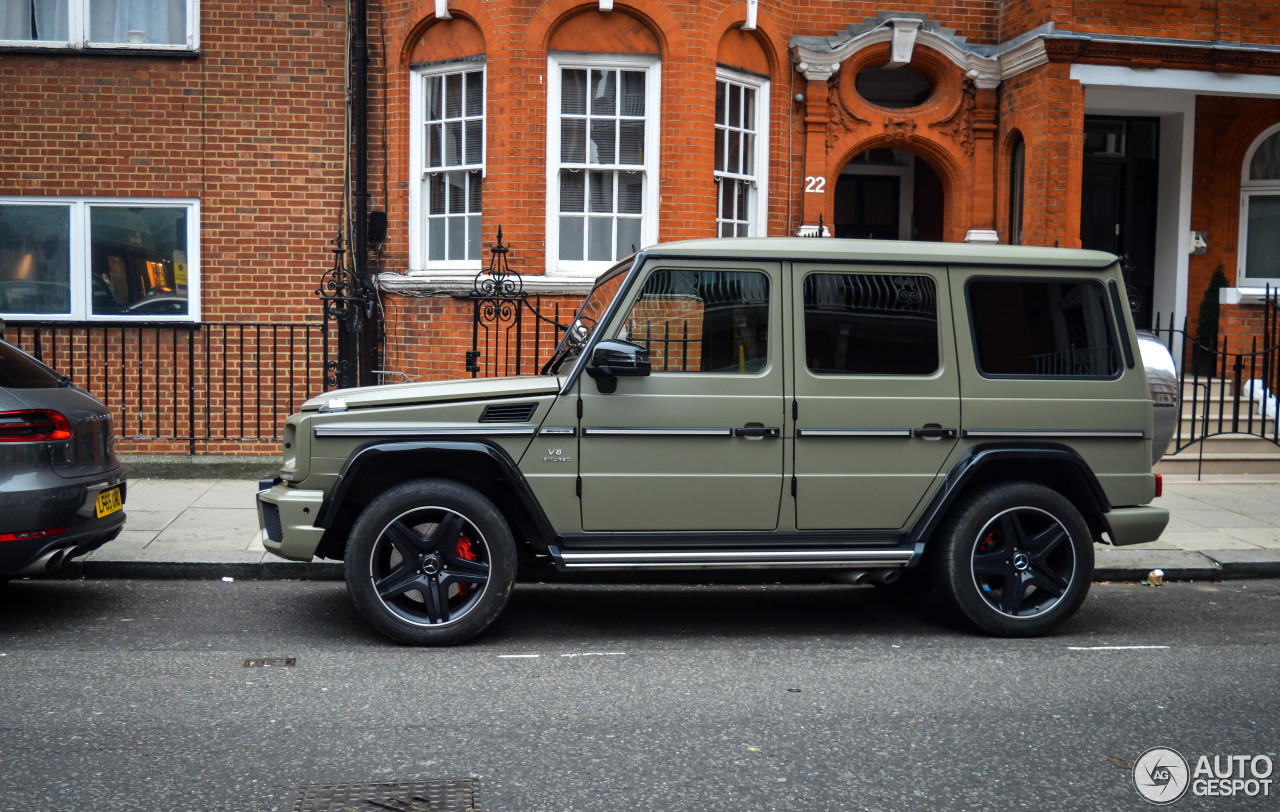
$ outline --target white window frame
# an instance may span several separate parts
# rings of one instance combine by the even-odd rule
[[[751,176],[713,170],[716,183],[716,235],[720,236],[721,219],[721,179],[726,177],[746,181],[753,184],[754,199],[749,208],[748,237],[762,237],[767,236],[769,129],[770,82],[767,78],[717,67],[716,77],[717,83],[723,81],[751,88],[756,91],[756,119],[754,123],[755,145],[753,160],[755,171]],[[721,137],[721,131],[716,123],[714,132],[717,138]]]
[[[1241,196],[1237,253],[1236,286],[1241,289],[1256,289],[1260,295],[1268,283],[1274,289],[1280,286],[1280,277],[1250,277],[1246,275],[1246,268],[1248,247],[1249,203],[1251,198],[1257,196],[1280,196],[1280,180],[1250,180],[1250,167],[1256,152],[1266,141],[1280,133],[1280,125],[1275,125],[1264,131],[1250,146],[1245,155],[1241,170]]]
[[[484,251],[474,260],[430,260],[428,233],[429,223],[426,186],[433,171],[446,171],[442,169],[433,170],[426,165],[426,85],[430,78],[454,73],[481,72],[484,104],[482,118],[484,135],[481,147],[481,160],[478,164],[470,163],[447,171],[479,171],[482,179],[487,177],[487,147],[489,140],[487,68],[485,60],[458,60],[416,67],[411,70],[410,105],[409,258],[411,272],[462,270],[475,272],[482,268]],[[483,202],[480,216],[483,220]]]
[[[201,321],[200,246],[200,205],[198,199],[186,198],[55,197],[33,196],[0,196],[0,205],[46,206],[69,207],[70,312],[64,313],[37,313],[31,314],[3,312],[0,317],[14,321],[143,322],[166,322],[193,323]],[[90,266],[92,253],[90,218],[92,207],[187,208],[187,314],[142,314],[134,316],[119,314],[95,315],[91,313],[92,288]]]
[[[617,260],[559,260],[560,171],[564,165],[560,159],[561,135],[561,72],[566,69],[599,70],[645,70],[645,119],[644,162],[641,166],[644,176],[640,224],[640,248],[656,243],[658,234],[659,180],[658,176],[661,120],[661,59],[652,56],[607,54],[549,54],[547,81],[546,267],[547,275],[572,280],[590,280],[615,264]],[[567,164],[586,170],[591,164]],[[601,168],[618,166],[601,164]]]
[[[199,36],[200,0],[186,0],[185,42],[179,43],[121,42],[97,42],[90,39],[90,5],[93,0],[66,0],[68,16],[68,40],[58,40],[0,39],[0,48],[12,47],[86,50],[169,51],[189,52],[199,50]]]

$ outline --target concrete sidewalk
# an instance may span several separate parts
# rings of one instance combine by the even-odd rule
[[[69,577],[145,577],[341,579],[342,563],[326,561],[307,563],[288,562],[265,552],[259,540],[255,503],[256,481],[220,479],[131,479],[125,509],[129,518],[119,538],[60,571]],[[1153,503],[1171,510],[1172,520],[1159,542],[1118,549],[1097,545],[1095,580],[1143,580],[1152,569],[1161,568],[1169,580],[1215,580],[1231,578],[1280,576],[1280,477],[1213,475],[1198,481],[1191,475],[1164,475],[1164,496]]]

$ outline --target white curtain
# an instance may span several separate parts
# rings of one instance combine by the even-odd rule
[[[67,0],[3,0],[3,6],[0,6],[0,39],[9,40],[26,40],[59,41],[67,39],[68,17]],[[33,19],[35,24],[33,33]]]
[[[186,0],[90,0],[90,38],[92,42],[119,43],[183,44],[186,40]]]

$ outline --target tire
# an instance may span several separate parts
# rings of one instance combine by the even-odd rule
[[[447,480],[427,479],[406,482],[381,494],[364,509],[351,530],[345,556],[345,575],[348,592],[358,614],[373,628],[397,642],[413,645],[453,645],[467,640],[482,632],[497,618],[508,601],[516,576],[516,550],[507,522],[491,501],[474,489]]]
[[[1045,634],[1074,614],[1086,598],[1092,578],[1093,549],[1091,533],[1079,511],[1063,495],[1042,485],[1010,482],[973,493],[960,506],[939,540],[935,577],[944,604],[977,629],[996,636],[1025,637]]]

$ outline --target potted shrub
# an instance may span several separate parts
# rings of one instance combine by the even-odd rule
[[[1217,364],[1220,289],[1228,285],[1223,263],[1219,262],[1213,272],[1200,305],[1196,336],[1192,357],[1193,374],[1200,377],[1213,377]]]

